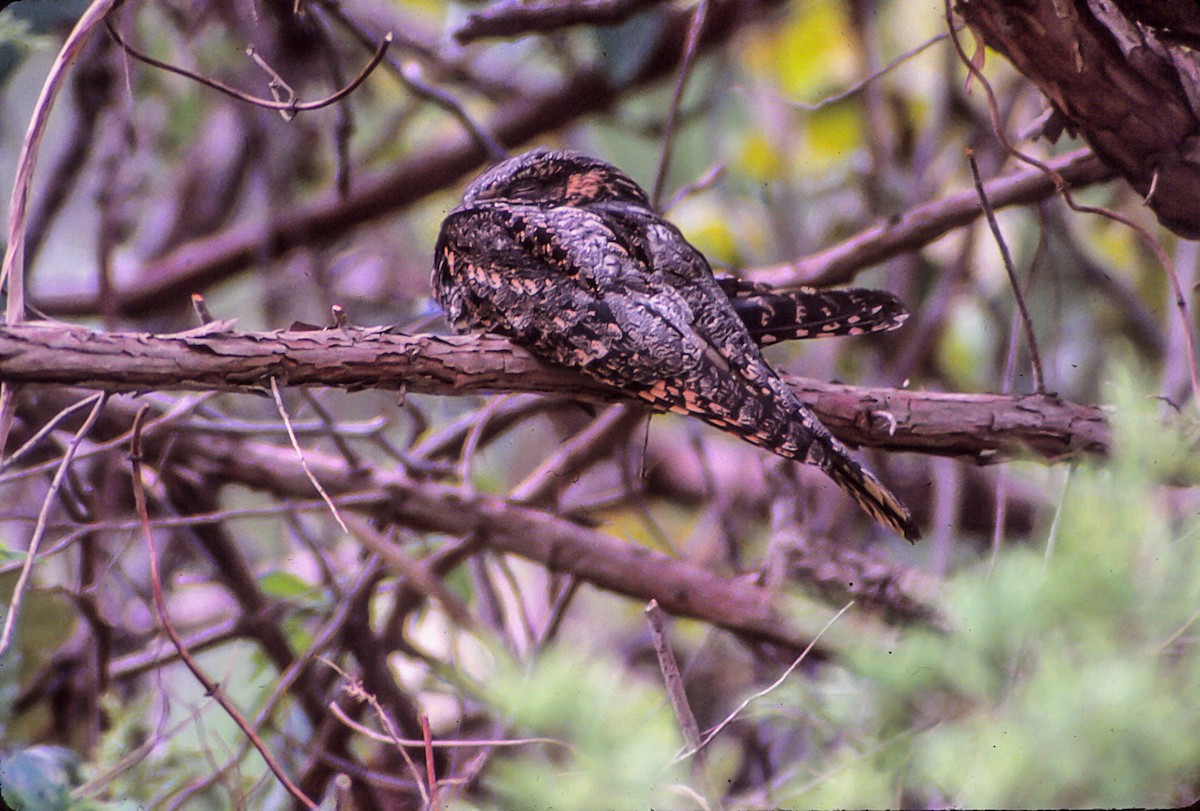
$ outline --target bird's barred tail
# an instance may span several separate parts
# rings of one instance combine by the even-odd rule
[[[838,453],[826,454],[819,464],[824,472],[845,491],[868,513],[877,521],[893,529],[911,542],[916,542],[920,537],[920,532],[907,508],[872,474],[849,457]]]
[[[754,341],[761,346],[788,340],[870,334],[895,329],[904,324],[910,313],[900,300],[888,292],[868,289],[798,290],[777,290],[730,277],[718,277],[717,281]]]
[[[853,498],[876,520],[915,542],[921,535],[908,510],[883,484],[854,460],[848,451],[786,387],[782,380],[772,375],[764,381],[765,392],[710,364],[684,383],[663,381],[635,393],[658,408],[696,417],[717,428],[786,458],[818,467]]]

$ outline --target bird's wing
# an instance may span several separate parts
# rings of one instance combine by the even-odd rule
[[[434,290],[452,321],[461,328],[477,328],[506,335],[552,362],[580,369],[600,381],[635,392],[660,380],[687,377],[708,347],[691,326],[693,315],[684,297],[650,273],[632,248],[601,217],[582,209],[563,207],[548,209],[509,205],[501,207],[477,207],[453,213],[445,220],[435,251]]]

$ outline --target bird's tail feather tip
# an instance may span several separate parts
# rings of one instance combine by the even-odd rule
[[[869,472],[851,460],[834,457],[829,459],[825,471],[830,478],[847,492],[867,512],[878,522],[891,528],[912,543],[916,543],[921,537],[921,533],[907,508],[891,491]]]

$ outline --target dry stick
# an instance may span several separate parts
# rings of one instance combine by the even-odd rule
[[[951,40],[960,59],[974,78],[978,79],[985,92],[995,135],[1010,154],[1052,177],[1058,190],[1070,208],[1076,212],[1096,214],[1124,224],[1139,234],[1155,254],[1167,275],[1176,298],[1176,306],[1180,317],[1189,364],[1189,374],[1195,408],[1200,409],[1200,378],[1198,374],[1195,345],[1185,297],[1175,267],[1160,242],[1148,230],[1125,215],[1106,208],[1078,204],[1070,192],[1064,179],[1047,164],[1019,150],[1009,141],[1000,124],[999,108],[993,89],[981,70],[967,54],[957,36],[957,31],[953,26],[950,0],[945,0],[945,17],[951,29]]]
[[[1036,392],[1042,395],[1046,394],[1044,375],[1037,343],[1031,320],[1017,276],[1011,255],[984,189],[978,166],[972,149],[967,148],[966,154],[975,187],[980,199],[986,219],[998,246],[1020,315],[1030,352]]]
[[[833,624],[854,605],[854,601],[850,601],[837,612],[814,637],[800,654],[778,679],[766,688],[749,696],[722,721],[704,736],[699,746],[694,749],[681,753],[674,761],[679,762],[697,754],[705,747],[727,726],[734,721],[747,706],[757,699],[765,696],[779,687],[807,656],[820,639]]]
[[[664,129],[663,142],[651,200],[653,208],[657,209],[664,189],[667,173],[669,169],[674,133],[676,126],[682,97],[694,58],[698,48],[699,38],[707,17],[709,0],[701,0],[692,15],[672,99]]]
[[[220,687],[203,672],[184,644],[169,617],[163,592],[158,559],[146,503],[141,466],[141,441],[143,424],[150,407],[144,404],[135,416],[130,447],[131,472],[136,511],[140,519],[149,557],[152,590],[156,612],[160,624],[179,653],[181,659],[204,688],[206,695],[213,697],[253,743],[271,771],[289,793],[306,807],[315,811],[319,807],[291,781],[256,732],[224,694]]]
[[[433,752],[432,739],[428,716],[422,712],[420,720],[423,736],[427,780],[430,794],[429,806],[432,811],[437,811],[439,805],[438,788]]]
[[[304,453],[292,428],[289,416],[282,400],[277,377],[271,376],[271,391],[287,432],[290,441],[306,474],[318,493],[328,506],[333,516],[344,533],[351,534],[336,505],[310,469],[305,458]]]
[[[26,552],[26,557],[13,592],[0,636],[0,659],[10,646],[23,599],[47,524],[49,510],[60,488],[77,449],[95,423],[108,399],[108,395],[103,395],[97,399],[88,417],[68,445],[54,475],[40,509],[35,527]]]
[[[645,608],[645,613],[650,630],[652,642],[664,680],[665,688],[680,727],[687,749],[697,752],[695,765],[706,785],[708,797],[718,810],[722,808],[721,794],[706,767],[699,728],[687,697],[682,678],[674,653],[666,637],[665,616],[656,600],[652,599]]]
[[[219,81],[157,59],[139,51],[122,38],[111,21],[106,18],[105,22],[108,32],[125,52],[136,59],[156,68],[184,77],[246,103],[291,114],[317,109],[334,104],[347,96],[361,85],[382,60],[392,41],[391,33],[385,35],[372,57],[356,77],[347,86],[324,98],[310,102],[300,102],[294,97],[287,101],[272,100],[254,96]],[[258,65],[273,74],[265,62],[256,58]],[[249,56],[256,57],[255,52],[250,51]],[[272,91],[275,85],[272,81]]]
[[[699,749],[701,738],[698,725],[687,698],[678,664],[666,636],[664,615],[656,600],[651,599],[644,611],[651,634],[652,641],[668,695],[686,744],[691,749]]]

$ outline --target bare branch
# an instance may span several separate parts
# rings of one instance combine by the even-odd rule
[[[455,39],[462,44],[485,38],[516,37],[536,33],[545,33],[581,24],[598,25],[616,25],[636,14],[664,1],[661,0],[534,0],[503,0],[491,4],[482,11],[471,13],[466,22],[455,33]]]
[[[830,286],[848,283],[860,272],[895,256],[924,247],[952,231],[977,219],[984,213],[977,193],[971,189],[920,205],[884,223],[874,225],[839,243],[810,256],[790,262],[746,270],[744,275],[751,280],[775,287]],[[991,179],[984,184],[985,193],[994,209],[1037,202],[1052,196],[1056,191],[1054,178],[1035,168],[1029,168]],[[1088,149],[1080,149],[1047,162],[1072,188],[1087,185],[1110,178],[1113,174]]]
[[[568,369],[552,368],[498,336],[389,335],[376,330],[281,331],[261,333],[217,332],[210,328],[163,336],[140,333],[96,333],[83,328],[36,322],[0,328],[0,381],[6,384],[70,385],[124,393],[151,389],[251,391],[261,393],[269,389],[272,376],[295,386],[327,386],[353,390],[375,388],[443,395],[518,392],[557,394],[586,400],[619,401],[625,397]],[[1109,427],[1101,409],[1046,396],[1015,397],[984,394],[949,394],[847,386],[789,377],[788,382],[831,430],[846,442],[894,450],[967,457],[989,463],[1030,451],[1049,460],[1108,451]]]

